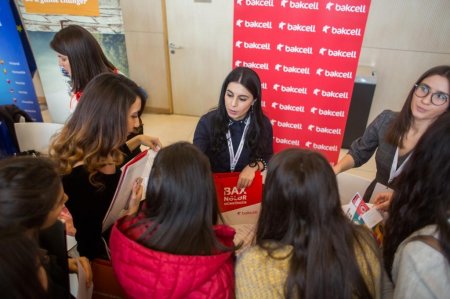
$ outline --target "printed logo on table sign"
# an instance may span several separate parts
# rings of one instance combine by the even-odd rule
[[[312,114],[316,114],[324,116],[329,116],[343,118],[345,117],[345,111],[343,110],[338,111],[334,110],[326,109],[321,109],[316,107],[312,107],[310,110],[310,111]]]
[[[241,27],[248,28],[267,29],[272,29],[272,22],[270,21],[262,22],[254,21],[250,21],[239,19],[236,22],[236,26]]]
[[[336,78],[348,79],[352,79],[352,73],[351,71],[347,72],[340,72],[336,70],[328,70],[320,68],[319,67],[316,71],[316,75],[321,76]]]
[[[306,95],[308,94],[307,89],[306,87],[302,87],[286,86],[275,83],[272,88],[276,91],[280,91],[286,93],[302,94]]]
[[[280,43],[278,44],[277,45],[277,50],[283,52],[290,53],[303,54],[312,55],[313,53],[313,48],[311,47],[302,47],[285,45]]]
[[[303,67],[289,66],[278,64],[275,65],[275,70],[277,71],[281,71],[287,73],[295,73],[299,74],[310,75],[310,68],[308,67]]]
[[[292,123],[285,121],[279,121],[272,119],[271,122],[272,126],[276,126],[275,125],[282,128],[294,129],[297,130],[302,130],[302,124],[300,123]]]
[[[281,2],[281,6],[286,8],[286,4],[289,3],[288,7],[291,8],[299,9],[312,10],[318,10],[319,8],[319,3],[317,2],[310,2],[298,1],[294,1],[282,0]]]
[[[223,198],[224,202],[224,205],[237,205],[246,204],[247,202],[247,194],[245,190],[245,188],[229,187],[224,187],[224,194]]]
[[[286,23],[282,21],[282,22],[279,23],[278,28],[281,30],[293,31],[300,32],[308,32],[315,33],[316,31],[316,26],[314,25],[310,25],[294,24]]]
[[[334,128],[321,127],[310,124],[309,126],[308,124],[308,130],[311,131],[319,133],[327,134],[332,135],[341,135],[341,129],[339,128]]]
[[[274,139],[275,143],[280,144],[290,145],[295,146],[300,146],[300,140],[295,139],[291,139],[283,138],[274,137]]]
[[[329,2],[326,4],[326,8],[328,11],[332,11],[333,10],[339,12],[362,13],[366,13],[366,5],[355,5],[343,4],[339,4],[331,2]]]
[[[328,56],[333,57],[352,58],[357,58],[357,52],[355,51],[349,51],[335,50],[324,48],[320,48],[319,53],[323,56],[327,55]]]
[[[238,48],[250,49],[263,50],[271,50],[271,46],[270,43],[262,43],[250,42],[240,41],[236,41],[235,46]]]
[[[237,4],[241,6],[244,4],[247,6],[251,6],[268,7],[274,7],[274,5],[273,0],[236,0]]]
[[[237,60],[236,60],[235,65],[235,67],[239,67],[241,66],[250,68],[254,69],[269,70],[269,64],[267,63],[248,62]]]
[[[340,35],[357,36],[361,36],[361,28],[353,28],[337,27],[325,25],[322,28],[322,32],[326,33],[327,34]]]
[[[344,92],[328,91],[316,88],[313,90],[313,94],[316,96],[320,96],[324,97],[333,98],[348,99],[349,97],[349,96],[348,92]]]
[[[317,144],[310,141],[305,142],[305,144],[307,148],[313,149],[327,151],[333,152],[337,152],[338,151],[338,147],[337,145],[333,145]]]
[[[298,106],[287,104],[283,104],[275,102],[274,101],[271,105],[273,109],[276,109],[284,111],[301,112],[301,113],[305,112],[305,107],[303,106]]]

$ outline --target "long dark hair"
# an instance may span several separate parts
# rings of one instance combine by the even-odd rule
[[[415,84],[421,83],[425,79],[429,77],[434,75],[438,75],[447,78],[448,83],[450,87],[450,65],[440,65],[432,68],[423,73],[412,86],[404,104],[399,114],[390,126],[386,135],[386,139],[391,145],[403,147],[403,141],[407,132],[410,128],[413,122],[413,117],[411,109],[411,104],[413,96],[415,89]],[[450,105],[447,110],[448,112],[450,109]]]
[[[87,84],[98,74],[106,72],[113,72],[116,68],[106,57],[97,41],[93,35],[83,27],[76,25],[70,25],[57,32],[50,43],[51,48],[57,52],[68,57],[71,69],[71,73],[72,91],[75,92],[83,91]]]
[[[341,207],[335,175],[327,160],[320,153],[298,149],[287,149],[274,156],[269,165],[263,196],[261,212],[256,231],[256,243],[273,257],[275,251],[288,245],[293,246],[293,252],[285,258],[291,258],[289,270],[285,286],[285,297],[290,298],[349,298],[354,297],[373,298],[370,289],[375,290],[375,286],[366,285],[354,251],[360,252],[375,285],[376,281],[372,269],[373,263],[367,258],[368,250],[372,250],[372,256],[377,255],[373,239],[365,228],[356,226],[345,216]]]
[[[49,294],[44,288],[38,274],[39,269],[42,265],[41,261],[43,257],[38,246],[37,242],[28,236],[23,231],[17,230],[11,229],[0,229],[0,287],[3,298],[34,298],[38,299],[45,298],[50,298]]]
[[[385,268],[390,276],[396,250],[403,241],[414,232],[428,225],[435,224],[439,233],[439,242],[443,249],[443,254],[450,264],[450,225],[448,221],[450,206],[450,184],[446,183],[450,175],[450,114],[446,113],[437,119],[422,136],[415,148],[408,163],[395,182],[395,191],[389,211],[389,216],[385,226],[384,243],[383,250]]]
[[[222,86],[219,100],[217,117],[214,119],[213,130],[214,139],[212,145],[212,152],[215,153],[220,151],[227,142],[225,134],[228,130],[228,125],[230,119],[226,110],[224,97],[229,83],[234,82],[241,84],[251,93],[255,101],[249,111],[252,117],[245,141],[245,145],[250,151],[250,160],[253,162],[262,155],[264,142],[261,142],[261,138],[268,138],[268,136],[262,136],[266,130],[264,130],[263,113],[261,105],[262,96],[260,79],[257,73],[251,69],[246,67],[238,67],[231,71],[225,79]]]
[[[144,220],[151,223],[148,229],[138,241],[145,246],[157,250],[174,254],[189,255],[209,255],[218,250],[229,250],[219,243],[212,227],[218,222],[218,208],[214,184],[208,158],[192,144],[185,142],[179,142],[159,150],[150,173],[146,196],[146,203],[143,210]]]
[[[95,185],[95,175],[101,167],[105,166],[110,156],[117,165],[121,164],[123,156],[119,149],[126,141],[127,135],[128,111],[138,97],[143,105],[146,96],[136,83],[124,76],[111,73],[104,73],[95,77],[87,86],[76,109],[61,131],[52,141],[50,149],[50,154],[58,163],[60,174],[69,174],[77,162],[83,161],[86,168],[90,173],[90,182]]]
[[[55,206],[58,200],[58,196],[62,187],[59,175],[53,162],[47,158],[23,157],[16,157],[0,161],[0,230],[5,228],[18,226],[26,230],[33,229],[37,231],[45,222],[49,213]]]

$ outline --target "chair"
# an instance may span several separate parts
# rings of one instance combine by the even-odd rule
[[[25,122],[21,123],[14,123],[16,135],[20,151],[34,150],[43,154],[48,154],[48,150],[51,137],[56,133],[63,127],[63,124],[52,123],[34,122]]]

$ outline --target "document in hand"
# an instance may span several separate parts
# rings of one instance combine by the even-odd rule
[[[349,219],[358,224],[365,224],[368,228],[372,230],[374,236],[378,244],[381,245],[383,237],[383,221],[382,223],[383,217],[377,209],[372,207],[365,203],[359,193],[356,193],[348,205],[344,205],[343,208],[345,213]]]
[[[122,167],[122,173],[112,201],[103,221],[102,232],[106,231],[114,222],[125,214],[129,210],[131,202],[130,201],[133,185],[138,178],[143,178],[143,195],[145,195],[148,179],[153,162],[157,152],[150,150],[145,150]]]

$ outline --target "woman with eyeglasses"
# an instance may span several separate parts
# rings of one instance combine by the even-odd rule
[[[367,202],[373,195],[384,191],[372,200],[379,204],[379,209],[384,209],[390,200],[391,191],[389,188],[393,179],[401,172],[420,138],[432,123],[443,114],[449,112],[450,74],[450,65],[441,65],[430,69],[420,76],[411,89],[401,111],[395,112],[388,110],[383,111],[367,128],[362,136],[353,142],[347,155],[333,167],[336,174],[340,173],[354,167],[359,167],[368,161],[377,150],[375,158],[377,170],[376,176],[365,192],[364,198]]]

